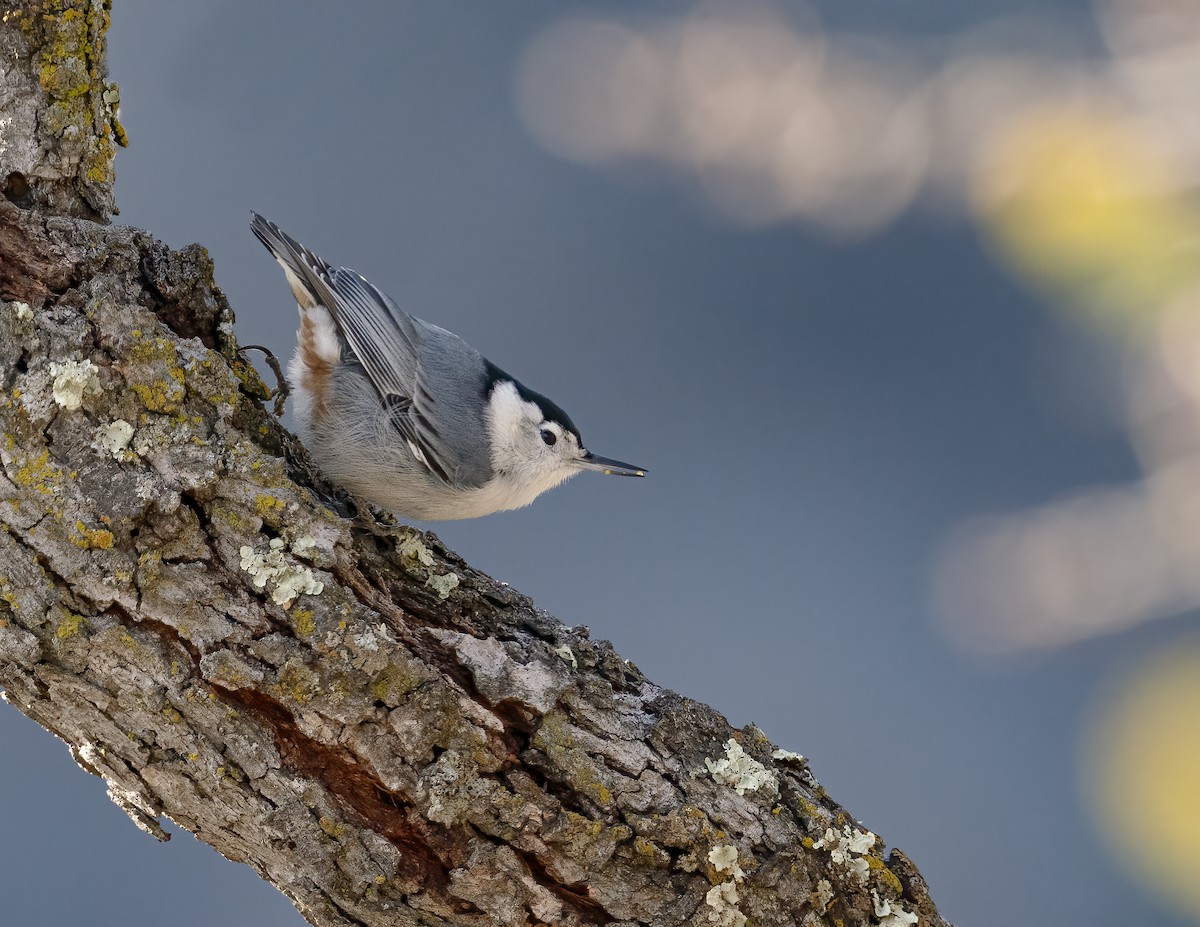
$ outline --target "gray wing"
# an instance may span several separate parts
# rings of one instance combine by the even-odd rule
[[[484,418],[486,374],[482,356],[454,334],[410,316],[385,294],[355,271],[342,267],[333,271],[329,283],[338,303],[331,310],[355,354],[392,411],[392,422],[431,473],[450,484],[468,487],[482,485],[492,477],[490,450]]]
[[[481,486],[492,477],[490,450],[484,418],[486,371],[482,356],[454,334],[412,317],[365,278],[344,266],[336,269],[267,220],[255,215],[252,227],[264,244],[294,272],[317,303],[327,308],[379,394],[390,422],[415,456],[431,474],[449,484],[466,488]]]

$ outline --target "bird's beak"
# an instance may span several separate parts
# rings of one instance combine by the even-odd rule
[[[615,475],[635,477],[644,477],[646,472],[643,468],[638,467],[596,455],[588,451],[579,460],[579,465],[585,469],[598,471],[608,475]]]

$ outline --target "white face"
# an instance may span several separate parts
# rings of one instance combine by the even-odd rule
[[[509,480],[523,491],[532,492],[528,501],[579,472],[584,451],[574,434],[554,422],[545,420],[539,405],[522,399],[511,382],[502,382],[492,391],[486,416],[491,442],[492,463],[498,478]]]

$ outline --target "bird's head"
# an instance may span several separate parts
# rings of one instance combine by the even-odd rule
[[[523,493],[532,493],[524,504],[583,470],[592,470],[612,475],[643,477],[645,469],[593,454],[584,446],[579,431],[566,413],[552,401],[529,389],[493,366],[495,374],[490,381],[485,418],[491,444],[492,464],[498,478],[506,480]]]

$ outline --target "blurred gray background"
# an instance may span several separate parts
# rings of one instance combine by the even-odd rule
[[[753,176],[756,161],[708,171],[678,138],[606,148],[605,113],[593,114],[592,81],[552,80],[574,28],[603,26],[647,36],[652,64],[686,18],[704,14],[718,34],[731,7],[658,2],[621,15],[611,4],[353,2],[115,2],[109,61],[132,145],[117,158],[119,221],[147,229],[174,247],[203,242],[237,314],[238,338],[290,353],[296,312],[279,270],[246,228],[254,208],[332,261],[357,268],[417,315],[457,332],[506,369],[566,407],[595,451],[650,468],[643,482],[582,475],[523,511],[432,527],[470,562],[519,588],[568,624],[587,625],[659,683],[716,706],[737,726],[754,721],[778,744],[805,754],[829,793],[918,864],[945,916],[959,925],[1193,924],[1182,906],[1120,864],[1087,797],[1088,730],[1097,708],[1141,662],[1187,638],[1195,613],[1048,646],[974,647],[937,617],[940,552],[970,518],[1040,507],[1083,487],[1137,480],[1145,470],[1122,411],[1126,348],[1055,301],[1005,250],[980,194],[953,142],[973,131],[944,113],[927,124],[950,128],[897,187],[889,164],[862,167],[881,192],[856,202],[870,181],[818,165],[839,195],[814,207],[807,187],[784,209],[774,187],[742,195],[718,178]],[[17,924],[300,925],[291,904],[251,873],[180,832],[163,847],[136,831],[59,743],[8,707],[0,707],[0,923]],[[1117,57],[1097,6],[1064,0],[826,0],[756,9],[802,36],[822,35],[869,65],[882,60],[923,89],[980,35],[1025,54],[1020,35],[1038,35],[1048,61],[1078,60],[1082,74]],[[871,132],[848,153],[871,153]]]

